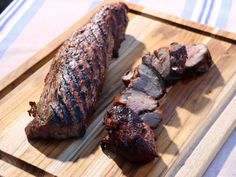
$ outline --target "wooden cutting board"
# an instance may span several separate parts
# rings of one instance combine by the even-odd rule
[[[128,3],[130,9],[129,16],[129,23],[126,33],[126,39],[122,44],[119,58],[112,60],[106,82],[91,122],[84,137],[80,139],[71,139],[62,141],[50,140],[40,140],[28,141],[25,135],[24,128],[31,119],[27,113],[29,101],[37,101],[42,91],[45,77],[51,63],[51,59],[63,41],[67,39],[71,33],[84,24],[100,5],[30,59],[6,78],[0,82],[0,175],[11,176],[43,175],[48,176],[116,176],[169,176],[177,174],[181,176],[190,175],[201,175],[236,125],[235,108],[236,78],[235,72],[236,68],[236,35],[175,17]],[[164,112],[164,118],[162,125],[155,132],[158,137],[156,143],[159,156],[155,161],[144,165],[132,164],[113,154],[105,155],[99,146],[99,142],[105,134],[104,128],[102,124],[104,113],[114,97],[118,93],[124,88],[120,77],[129,69],[140,63],[140,57],[146,52],[155,50],[172,42],[176,42],[184,44],[191,43],[203,43],[207,44],[212,55],[214,64],[206,74],[192,80],[181,82],[170,88],[161,102],[161,108]],[[195,173],[190,173],[193,169],[191,164],[197,161],[199,166],[194,167]],[[202,149],[208,142],[207,150]],[[102,4],[111,2],[107,1]]]

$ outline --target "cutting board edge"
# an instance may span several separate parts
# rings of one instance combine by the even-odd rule
[[[4,94],[4,89],[9,88],[9,89],[13,89],[13,88],[18,85],[15,85],[14,82],[27,72],[31,70],[32,68],[37,67],[35,66],[46,57],[50,55],[55,51],[56,51],[59,46],[60,48],[61,43],[64,42],[64,37],[62,38],[61,39],[62,42],[58,42],[57,40],[61,35],[52,42],[49,45],[53,45],[53,47],[49,52],[48,48],[48,44],[45,48],[41,51],[36,54],[37,56],[36,58],[32,57],[32,60],[30,61],[30,65],[27,65],[27,67],[25,71],[22,71],[22,73],[15,73],[15,75],[13,70],[13,74],[15,78],[13,81],[8,83],[6,81],[6,85],[1,88],[0,89],[0,100],[3,92]],[[127,3],[129,7],[131,7],[135,12],[135,8],[136,8],[136,12],[138,12],[137,9],[140,8],[146,9],[145,11],[148,9],[141,7],[143,6],[134,5],[130,3]],[[214,32],[215,33],[212,33],[208,31],[207,30],[207,34],[216,35],[215,32],[216,32],[218,31],[220,35],[221,36],[222,32],[222,30],[218,30],[218,29],[214,31],[214,29],[213,27],[212,29]],[[71,31],[71,28],[64,33],[62,35],[64,34],[69,36],[69,31]],[[209,28],[204,25],[198,24],[196,24],[201,26],[199,27]],[[233,41],[235,40],[234,38],[230,36],[229,39]],[[89,14],[93,15],[91,14],[96,10],[91,11]],[[84,17],[85,19],[89,18],[87,15]],[[236,35],[232,33],[232,35],[230,32],[230,35],[236,36]],[[42,57],[42,55],[45,56],[40,59],[40,54]],[[223,38],[219,38],[221,39],[225,39],[224,38],[224,36],[222,36]],[[225,41],[229,40],[228,39],[228,36],[226,39]],[[71,27],[74,29],[75,26]],[[160,17],[163,18],[165,21],[164,17]],[[165,13],[161,13],[162,15]],[[175,17],[173,16],[173,18],[177,18]],[[194,22],[190,22],[188,23],[192,23]],[[101,5],[102,4],[98,5],[101,6]],[[151,14],[152,16],[154,15],[152,14]],[[172,20],[171,18],[170,22]],[[226,32],[227,34],[229,33],[227,32]],[[111,1],[106,1],[109,2]],[[95,8],[96,9],[99,7]],[[30,71],[29,74],[31,73]],[[140,13],[142,13],[141,11]],[[79,21],[78,23],[80,23]],[[20,81],[19,83],[21,83]],[[167,20],[168,22],[168,19]],[[201,29],[200,30],[201,32]]]

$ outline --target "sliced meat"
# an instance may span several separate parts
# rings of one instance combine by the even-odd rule
[[[184,64],[185,64],[187,58],[187,54],[186,50],[185,45],[181,45],[175,42],[173,43],[171,43],[169,47],[170,54],[171,58],[171,61],[172,67],[176,67],[178,69],[184,68]]]
[[[172,70],[176,72],[174,75],[179,75],[181,79],[182,78],[189,78],[193,76],[194,75],[198,75],[204,73],[209,69],[212,64],[212,59],[209,51],[206,45],[202,44],[181,45],[177,43],[172,43],[170,46],[171,61],[172,65]]]
[[[200,74],[205,73],[209,69],[212,64],[212,59],[209,51],[206,45],[202,44],[194,44],[192,45],[186,45],[187,57],[186,64],[185,62],[185,67],[187,71],[187,73],[192,72],[190,73],[196,74]]]
[[[176,59],[178,52],[175,52],[171,55],[170,51],[168,47],[164,47],[154,51],[154,54],[150,54],[150,53],[147,54],[142,57],[142,63],[146,65],[151,68],[154,68],[156,72],[158,72],[163,79],[163,80],[165,84],[163,84],[167,87],[174,84],[179,80],[181,79],[183,73],[182,64],[181,67],[177,65],[180,64],[176,61],[178,58]],[[174,49],[175,48],[171,49],[174,50]]]
[[[175,42],[173,43],[171,43],[169,47],[171,59],[171,63],[172,69],[176,71],[179,70],[180,73],[184,68],[187,57],[187,54],[185,45],[181,45]]]
[[[163,79],[167,79],[169,76],[171,72],[171,67],[170,56],[169,49],[166,47],[164,47],[154,51],[154,54],[151,58],[150,55],[147,55],[142,58],[142,62],[148,66],[152,66],[161,76]],[[149,61],[147,60],[151,60],[151,62]]]
[[[153,64],[156,59],[157,61],[157,57],[149,52],[145,54],[142,58],[142,64],[144,64],[150,67],[152,67],[156,69],[155,67],[157,67]]]
[[[154,134],[152,130],[144,123],[140,117],[129,108],[120,104],[119,106],[114,106],[108,111],[107,115],[104,120],[105,128],[108,132],[107,136],[102,140],[101,144],[102,150],[108,150],[120,155],[127,160],[132,162],[136,162],[143,163],[152,161],[157,155],[156,153],[155,144]]]
[[[165,88],[164,83],[162,79],[159,74],[159,73],[156,72],[151,68],[145,65],[142,64],[137,67],[137,69],[138,77],[132,80],[128,86],[128,87],[132,88],[136,90],[139,90],[156,99],[160,99],[164,94],[165,92]]]
[[[187,59],[187,54],[185,46],[174,42],[175,43],[171,43],[169,47],[170,53],[171,70],[171,74],[169,76],[165,81],[166,81],[166,85],[173,85],[177,83],[178,81],[182,79],[185,71],[185,63]]]
[[[144,122],[145,123],[151,128],[154,129],[156,129],[160,123],[162,119],[162,111],[158,109],[154,110],[156,111],[152,111],[144,112],[144,113],[139,115],[140,117]]]
[[[140,91],[134,90],[130,88],[128,88],[119,95],[115,97],[115,100],[113,101],[113,105],[121,105],[119,104],[125,105],[131,109],[133,111],[138,114],[143,111],[150,111],[154,109],[158,106],[158,104],[157,100],[156,100],[144,93]]]
[[[158,109],[158,104],[157,100],[161,98],[165,93],[165,87],[175,84],[179,80],[192,77],[193,74],[201,74],[207,71],[211,67],[212,62],[210,54],[206,46],[202,44],[186,45],[181,45],[177,43],[171,43],[168,47],[164,47],[154,51],[154,54],[148,53],[142,57],[142,64],[137,67],[132,71],[127,72],[122,78],[127,88],[120,94],[116,96],[113,102],[113,106],[104,119],[105,127],[109,134],[102,140],[102,148],[119,154],[129,161],[136,162],[148,162],[154,159],[156,155],[155,151],[154,134],[151,129],[156,129],[162,120],[162,111]]]
[[[160,74],[164,81],[166,87],[173,85],[183,78],[189,78],[193,76],[193,75],[197,75],[206,72],[212,64],[212,60],[208,48],[203,44],[181,45],[175,42],[169,45],[169,47],[163,47],[159,49],[154,51],[154,55],[149,53],[142,57],[142,63],[148,66],[153,68]]]

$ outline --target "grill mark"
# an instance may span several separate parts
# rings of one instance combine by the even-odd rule
[[[99,84],[98,80],[94,80],[94,86],[97,90],[99,87],[98,88]],[[98,91],[100,91],[99,89]]]
[[[92,89],[91,88],[91,84],[87,76],[86,75],[82,78],[85,80],[85,84],[89,91],[91,99],[93,96]]]
[[[105,51],[107,50],[104,45],[105,41],[100,41],[96,33],[95,34],[96,30],[92,28],[91,27],[91,31],[94,37],[98,44],[97,46],[101,49],[102,53],[103,57],[102,55],[102,59],[105,69],[106,67],[106,63],[107,65],[106,58],[106,52]],[[94,52],[96,52],[95,50]]]
[[[77,49],[81,49],[83,53],[81,53],[85,55],[83,55],[85,58],[84,62],[85,60],[89,66],[91,66],[91,61],[92,63],[91,59],[92,58],[88,56],[87,53],[87,52],[83,46],[81,46],[81,43],[84,42],[85,39],[79,42],[77,47],[79,48]],[[88,69],[92,72],[90,73],[94,73],[93,67],[88,67],[90,68]],[[78,59],[77,64],[80,65],[78,62],[79,61]],[[84,68],[80,68],[81,70]]]
[[[60,125],[61,121],[55,110],[52,105],[50,105],[50,109],[52,116],[52,120],[55,124]]]
[[[101,14],[98,16],[98,20],[94,20],[97,21],[101,20],[100,19],[104,21],[107,21],[105,22],[110,24],[108,25],[111,29],[111,31],[114,39],[116,37],[114,33],[117,26],[117,24],[116,19],[112,16],[114,15],[109,16],[112,17],[107,19],[109,20],[105,20],[105,16],[106,17],[109,15],[107,14],[103,13],[105,14]]]
[[[78,63],[79,61],[79,60],[75,62],[78,64],[80,68],[79,68],[82,74],[81,73],[82,78],[77,78],[79,79],[83,79],[85,81],[86,87],[88,90],[90,98],[92,99],[94,96],[92,92],[90,80],[86,73],[83,72],[83,65],[82,65]],[[89,70],[91,71],[91,75],[92,75],[94,74],[92,64],[91,57],[89,57],[86,50],[84,50],[84,49],[80,44],[78,45],[80,48],[84,53],[85,60],[83,61],[86,61],[89,66],[90,67],[85,69],[89,72]],[[93,76],[91,77],[95,78]]]
[[[58,94],[56,90],[55,93],[55,97],[57,98],[58,102],[58,103],[55,107],[55,111],[56,111],[58,116],[59,116],[61,122],[62,122],[64,113],[63,114],[63,110],[60,106],[58,98]]]
[[[107,50],[108,46],[104,46],[106,45],[106,39],[103,39],[103,41],[99,41],[99,39],[96,33],[96,30],[95,32],[93,28],[90,28],[90,32],[91,31],[93,36],[98,44],[98,46],[102,49],[103,57],[103,61],[105,59],[106,55],[105,51]],[[99,25],[98,28],[100,31]],[[104,48],[105,47],[107,48]]]
[[[88,107],[86,104],[86,96],[84,92],[82,91],[78,81],[81,79],[83,79],[85,82],[86,87],[92,100],[93,96],[93,95],[90,81],[87,75],[83,72],[81,67],[82,78],[79,77],[75,74],[72,68],[67,68],[68,72],[70,73],[69,75],[71,79],[75,85],[77,89],[78,93],[81,98],[83,102],[83,107],[86,113],[88,112]],[[96,41],[99,45],[98,46],[102,49],[103,59],[106,64],[106,60],[105,56],[106,56],[104,48],[109,46],[105,43],[105,42],[108,35],[105,33],[104,26],[97,22],[99,31],[102,37],[103,43],[100,40],[97,35],[94,31],[96,29],[91,29],[92,34]],[[99,57],[95,48],[91,45],[92,43],[89,35],[83,35],[88,44],[90,44],[93,53],[95,57],[95,65],[99,72],[99,75],[101,75],[101,68],[98,62],[99,60],[100,62]],[[75,108],[73,103],[74,103],[78,106],[76,101],[68,88],[68,86],[63,75],[62,76],[64,83],[64,88],[67,96],[70,97],[71,102],[74,109],[78,109],[76,108]],[[86,48],[82,47],[80,42],[79,41],[78,46],[82,51],[84,55],[85,59],[89,66],[92,66],[91,59],[92,58],[89,54]],[[69,116],[65,116],[65,112],[69,113],[69,111],[62,99],[60,95],[58,95],[59,100],[58,98],[60,108],[64,108],[63,114],[66,119],[65,121],[70,122],[68,121]],[[99,84],[98,85],[99,81],[95,79],[94,80],[94,84],[95,88],[97,88]],[[93,67],[88,67],[90,68],[85,68],[93,73]],[[117,24],[112,17],[111,21]],[[79,66],[78,60],[77,59],[76,62]],[[104,18],[103,14],[101,18]],[[104,43],[105,45],[100,45],[103,44]],[[81,112],[82,111],[78,112],[81,113]],[[66,114],[69,115],[71,115],[70,114]]]
[[[95,51],[94,50],[91,40],[88,38],[91,36],[87,35],[89,36],[85,35],[84,34],[85,39],[92,49],[93,51],[93,53],[95,57],[95,61],[97,68],[99,72],[98,74],[100,79],[101,77],[102,72],[101,74],[101,68],[98,62],[99,60],[98,56],[97,56]],[[90,58],[92,58],[91,55]],[[88,51],[87,54],[88,56]]]
[[[63,115],[64,120],[66,124],[67,125],[72,123],[71,117],[72,117],[69,110],[68,109],[62,98],[58,93],[57,95],[58,103],[58,107],[61,111]]]
[[[96,33],[94,33],[93,28],[93,26],[92,26],[89,28],[93,35],[97,43],[100,44],[98,37]]]
[[[107,56],[106,50],[107,52],[109,47],[107,42],[104,42],[107,40],[105,39],[106,35],[104,31],[101,27],[102,26],[94,26],[91,28],[87,28],[90,29],[89,33],[87,35],[88,37],[86,38],[88,42],[88,43],[91,47],[93,54],[96,58],[95,61],[97,65],[98,62],[102,64],[103,68],[102,74],[104,74],[107,68],[107,64],[108,60],[106,57],[110,56],[108,54]],[[94,41],[90,38],[93,37],[98,44],[97,46],[99,47],[98,50],[102,51],[100,52],[102,53],[98,55],[97,53],[97,48],[94,48],[91,41]],[[95,89],[99,89],[99,86],[101,86],[101,81],[97,80],[97,82],[96,79],[93,83],[95,87]],[[99,78],[103,80],[103,76],[101,76],[101,72]],[[98,37],[99,34],[102,37]],[[102,57],[102,60],[98,58]],[[97,34],[98,32],[98,36]],[[92,33],[92,37],[91,35]],[[96,84],[94,83],[96,82]],[[91,40],[88,40],[89,39]]]
[[[87,57],[92,58],[92,62],[95,69],[96,67],[95,71],[98,71],[99,78],[100,80],[103,76],[104,71],[103,67],[99,61],[101,61],[101,60],[97,54],[96,47],[95,49],[92,43],[91,37],[91,33],[84,33],[84,37],[83,41],[86,41],[89,46],[90,46],[92,50],[93,51],[89,52],[86,50],[84,50],[85,53]],[[96,77],[93,77],[93,80],[92,85],[93,83],[93,86],[96,81]],[[97,85],[93,87],[94,91],[95,92],[96,92],[97,86]],[[97,75],[96,73],[93,74]],[[94,97],[91,98],[94,99]],[[94,96],[96,93],[93,95]],[[94,57],[95,55],[95,59]]]
[[[73,83],[75,86],[77,90],[77,92],[79,96],[82,100],[83,109],[85,113],[86,116],[89,112],[89,108],[87,104],[85,103],[87,103],[85,94],[82,90],[80,84],[79,84],[81,79],[78,77],[77,76],[74,71],[69,65],[66,69],[67,69],[68,73],[68,74],[73,82]]]
[[[102,29],[100,22],[102,21],[98,21],[97,24],[99,30],[102,35],[103,40],[106,45],[106,43],[105,42],[107,38],[108,35],[105,33],[103,27]],[[102,24],[102,26],[103,26],[103,25]]]
[[[83,42],[87,41],[85,42],[92,48],[93,52],[93,53],[97,59],[97,57],[96,53],[94,53],[94,48],[90,39],[89,40],[90,36],[85,34],[84,34],[83,38],[84,36]],[[96,59],[95,60],[96,63],[95,68],[96,68],[95,71],[99,71],[99,76],[101,73],[101,66],[98,64]],[[88,58],[92,59],[91,62],[93,62],[94,61],[93,56],[90,56],[88,51],[84,49],[85,50],[83,50],[85,54]]]
[[[75,41],[79,41],[74,45],[74,49],[72,52],[69,56],[70,57],[71,55],[77,65],[77,69],[73,70],[72,68],[69,68],[69,64],[68,61],[65,65],[66,71],[67,69],[67,74],[73,82],[80,97],[82,101],[82,107],[81,109],[83,110],[82,114],[88,115],[89,111],[89,96],[91,97],[93,97],[92,88],[91,90],[88,74],[83,72],[84,69],[86,69],[88,73],[93,73],[93,69],[92,67],[84,68],[85,67],[78,61],[81,61],[79,57],[79,56],[83,54],[84,60],[82,61],[88,63],[86,64],[90,66],[92,65],[88,62],[92,60],[90,59],[86,56],[85,55],[85,51],[83,47],[81,47],[81,42],[82,37],[81,35],[77,35],[74,40]],[[89,94],[87,97],[84,91],[82,90],[80,85],[78,84],[82,81],[81,80],[85,81],[86,86],[85,86]],[[65,80],[65,78],[63,78],[65,82],[63,83],[67,84]],[[81,76],[84,78],[77,77],[78,76],[76,75]],[[76,71],[79,71],[79,74],[74,74],[78,72]]]
[[[66,81],[66,78],[65,80],[63,73],[62,76],[62,81],[63,81],[62,85],[64,85],[65,92],[69,99],[71,103],[71,105],[74,111],[76,117],[79,123],[82,123],[83,122],[83,118],[84,116],[80,109],[78,104],[75,98],[71,92],[69,86]]]

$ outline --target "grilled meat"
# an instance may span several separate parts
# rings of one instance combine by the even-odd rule
[[[164,95],[165,91],[165,86],[163,80],[158,72],[157,72],[153,69],[143,64],[142,64],[137,67],[138,78],[132,80],[129,86],[130,87],[134,89],[139,90],[156,99],[159,99]]]
[[[193,75],[197,75],[206,72],[212,64],[210,54],[208,48],[203,44],[181,45],[175,42],[169,45],[169,47],[164,47],[154,51],[154,54],[148,53],[142,57],[142,63],[148,66],[153,68],[160,74],[164,81],[166,87],[173,85],[183,78],[189,78],[193,76]]]
[[[148,67],[147,65],[141,64],[133,71],[135,72],[130,71],[125,74],[122,78],[124,84],[130,88],[132,88],[135,90],[139,90],[154,98],[155,99],[159,99],[164,95],[165,91],[165,86],[163,80],[158,72],[157,72],[152,68]]]
[[[191,45],[186,45],[187,58],[185,64],[187,78],[192,76],[188,74],[190,73],[195,74],[195,75],[202,74],[208,71],[208,70],[212,64],[212,61],[210,53],[206,45],[202,44],[195,44]]]
[[[91,19],[88,23],[72,35],[62,46],[54,57],[50,70],[45,79],[45,85],[39,101],[37,104],[33,102],[30,103],[31,107],[29,111],[29,115],[35,118],[29,123],[25,129],[28,138],[35,138],[39,137],[44,138],[49,138],[64,139],[70,137],[80,137],[84,135],[86,127],[86,125],[98,98],[98,95],[101,90],[108,68],[109,62],[112,57],[117,57],[121,42],[125,39],[125,30],[128,22],[127,15],[128,7],[123,3],[114,3],[102,7]]]
[[[149,110],[150,111],[154,109],[158,106],[158,101],[147,95],[147,94],[137,90],[131,89],[133,88],[129,88],[127,89],[117,96],[116,97],[113,103],[113,105],[124,105],[128,107],[138,114],[141,112]]]
[[[140,117],[129,108],[120,104],[119,106],[115,106],[109,111],[108,111],[107,115],[104,120],[105,128],[108,132],[108,135],[102,140],[101,145],[103,150],[107,149],[122,156],[123,157],[132,162],[139,162],[143,163],[151,161],[156,157],[155,142],[154,134],[152,130],[144,123]]]
[[[102,148],[116,153],[128,160],[132,162],[148,162],[154,159],[156,155],[155,149],[154,134],[151,129],[157,128],[162,118],[162,112],[158,107],[158,100],[165,94],[165,87],[172,85],[181,79],[185,78],[189,78],[196,74],[198,75],[207,71],[212,63],[210,54],[206,46],[202,44],[186,45],[181,45],[177,43],[171,43],[168,47],[164,47],[154,51],[154,54],[148,53],[142,57],[142,64],[137,67],[132,71],[127,72],[122,78],[124,83],[127,88],[114,98],[113,107],[108,112],[104,119],[105,127],[109,134],[102,140]]]
[[[171,71],[171,67],[170,56],[169,49],[166,47],[164,47],[159,49],[155,51],[154,50],[154,55],[153,55],[149,53],[145,54],[142,58],[142,63],[150,67],[155,69],[160,74],[163,79],[167,79],[169,76]]]

